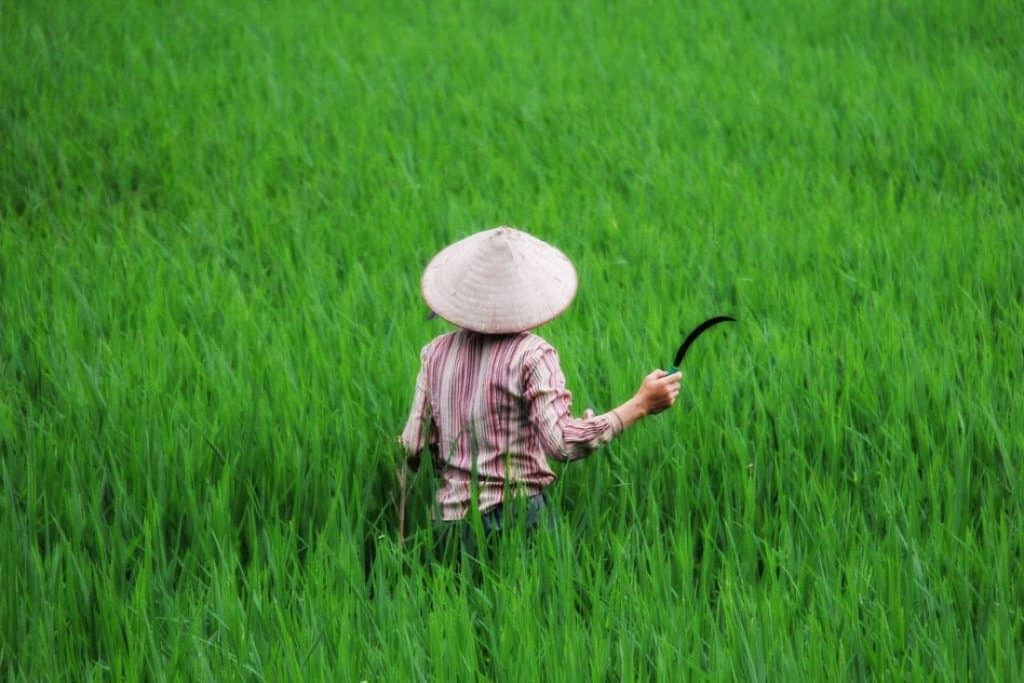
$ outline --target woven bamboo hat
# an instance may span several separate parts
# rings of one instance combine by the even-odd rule
[[[432,311],[449,322],[464,328],[486,334],[517,333],[535,328],[555,318],[568,307],[575,295],[578,281],[574,267],[567,257],[555,247],[526,233],[506,226],[476,233],[450,245],[437,254],[426,267],[421,284],[424,298]]]

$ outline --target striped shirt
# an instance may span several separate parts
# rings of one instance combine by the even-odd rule
[[[407,454],[415,455],[428,446],[441,479],[436,498],[442,520],[462,519],[470,509],[474,476],[477,482],[478,508],[482,513],[502,503],[506,489],[514,496],[538,494],[556,478],[546,458],[569,461],[584,457],[622,432],[622,422],[613,411],[594,417],[589,410],[582,420],[571,415],[571,393],[567,390],[556,351],[550,344],[535,334],[485,335],[462,329],[436,338],[423,348],[411,411],[400,440]]]

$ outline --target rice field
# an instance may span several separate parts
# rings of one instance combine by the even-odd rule
[[[58,2],[0,2],[0,660],[4,680],[999,680],[1024,679],[1024,343],[1024,29],[1020,4],[1006,1],[517,2]],[[558,349],[578,413],[621,404],[651,369],[667,366],[684,333],[711,314],[739,318],[700,339],[686,360],[683,394],[673,410],[646,420],[589,459],[557,468],[558,529],[528,545],[512,534],[485,560],[456,564],[430,561],[432,476],[424,470],[411,483],[406,547],[397,545],[397,436],[408,411],[421,346],[450,326],[427,318],[418,279],[430,256],[453,240],[506,223],[554,243],[575,261],[581,289],[567,313],[538,331]]]

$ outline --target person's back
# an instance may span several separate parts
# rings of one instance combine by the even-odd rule
[[[462,519],[470,507],[472,481],[476,481],[479,508],[482,513],[499,505],[509,490],[517,496],[535,497],[556,478],[546,459],[570,460],[585,456],[619,432],[619,421],[611,414],[577,420],[570,413],[571,399],[553,347],[534,333],[486,335],[462,329],[436,338],[423,349],[420,381],[423,397],[417,401],[402,440],[410,450],[418,450],[417,438],[437,447],[434,465],[442,480],[437,496],[443,520]]]

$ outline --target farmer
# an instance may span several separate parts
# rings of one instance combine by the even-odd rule
[[[407,455],[401,475],[403,491],[407,469],[418,470],[421,450],[429,448],[440,483],[436,494],[437,512],[445,527],[461,526],[464,539],[469,525],[456,525],[470,513],[474,499],[487,535],[510,523],[510,498],[516,498],[528,530],[550,517],[543,491],[556,479],[547,459],[570,461],[586,457],[640,419],[672,407],[679,392],[681,375],[654,370],[643,379],[635,395],[618,407],[598,416],[588,409],[580,419],[571,415],[571,399],[554,347],[530,331],[560,315],[570,304],[578,286],[574,267],[560,250],[526,233],[506,226],[474,234],[443,249],[428,265],[422,277],[422,293],[431,311],[460,328],[431,340],[423,349],[410,414],[400,440]]]

